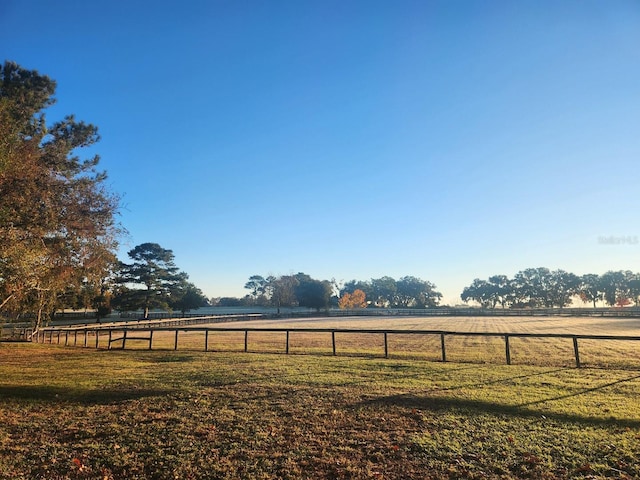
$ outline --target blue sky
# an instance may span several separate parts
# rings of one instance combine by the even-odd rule
[[[50,76],[58,82],[57,103],[47,114],[50,121],[70,113],[99,127],[102,139],[95,149],[109,175],[109,188],[123,196],[122,223],[129,231],[121,253],[142,242],[155,242],[174,251],[177,265],[209,296],[241,296],[248,276],[305,272],[315,278],[344,280],[413,275],[433,282],[444,295],[444,303],[459,303],[459,293],[474,279],[502,273],[511,276],[525,267],[561,268],[579,274],[624,269],[639,271],[638,183],[640,176],[640,6],[637,1],[215,1],[67,1],[1,0],[0,5],[0,44],[3,57]]]

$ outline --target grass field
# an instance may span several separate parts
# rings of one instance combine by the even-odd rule
[[[218,324],[213,326],[266,328],[274,327],[298,329],[315,328],[425,330],[441,330],[463,332],[595,334],[640,336],[640,319],[584,317],[476,317],[388,318],[372,317],[328,318],[255,321]],[[548,366],[575,366],[572,339],[511,338],[510,342],[511,360],[513,364]],[[579,344],[581,365],[589,367],[629,369],[640,369],[640,341],[580,340]],[[505,340],[500,337],[449,336],[446,340],[447,361],[460,362],[505,364]],[[389,358],[437,361],[441,359],[440,337],[436,335],[423,336],[394,334],[388,337]],[[384,340],[382,334],[364,334],[340,333],[336,336],[337,353],[342,356],[347,355],[384,356]],[[331,334],[295,332],[290,334],[290,354],[332,355]],[[249,352],[285,353],[286,333],[251,332],[249,336]],[[216,332],[209,335],[208,350],[221,352],[240,352],[244,350],[244,332]],[[179,332],[178,351],[204,351],[205,336],[203,332]],[[175,337],[173,332],[155,332],[152,348],[170,350],[174,348]],[[148,348],[148,342],[128,341],[127,348],[140,349]],[[100,346],[106,349],[107,337],[103,334]],[[91,337],[87,345],[94,346],[96,341]]]
[[[158,350],[111,351],[32,344],[0,344],[0,479],[207,479],[267,479],[271,478],[378,479],[640,478],[640,370],[601,368],[578,369],[552,365],[429,362],[423,358],[366,356],[296,355]],[[592,346],[595,358],[605,353],[602,343]],[[273,346],[282,349],[281,339],[271,339]],[[350,349],[366,348],[354,342]]]

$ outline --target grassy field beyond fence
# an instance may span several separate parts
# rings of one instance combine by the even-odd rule
[[[444,359],[451,362],[506,363],[551,366],[576,366],[640,369],[640,341],[591,339],[579,338],[586,335],[640,337],[640,319],[584,317],[460,317],[334,318],[313,318],[282,320],[261,320],[224,323],[222,327],[217,324],[186,326],[177,332],[159,329],[153,332],[152,349],[191,351],[207,350],[221,352],[248,352],[330,355],[387,356],[391,358],[436,361]],[[85,344],[84,332],[56,330],[42,334],[43,341],[77,346]],[[127,331],[126,349],[149,349],[149,331]],[[120,339],[125,335],[117,329],[110,333],[106,330],[100,331],[97,343],[98,348],[121,348],[122,340],[109,343],[109,338]],[[415,334],[424,330],[438,330],[469,334],[461,335]],[[245,338],[245,331],[203,331],[215,327],[226,328],[250,329]],[[518,337],[517,334],[532,335],[568,335],[564,338]],[[95,333],[91,329],[85,345],[96,347]],[[312,329],[338,329],[337,333],[308,331]],[[358,329],[376,333],[356,333],[349,331]],[[507,352],[504,337],[510,335]],[[383,331],[394,331],[385,339]],[[267,331],[278,328],[291,331]],[[481,336],[492,331],[493,336]],[[443,352],[443,341],[447,345]]]

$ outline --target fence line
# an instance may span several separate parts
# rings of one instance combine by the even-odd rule
[[[96,329],[123,328],[132,329],[146,329],[160,327],[168,327],[187,326],[214,323],[219,323],[256,320],[266,317],[262,314],[255,314],[232,314],[218,315],[198,316],[174,318],[162,319],[143,319],[131,320],[103,323],[88,323],[63,326],[58,326],[44,327],[39,330],[44,331],[48,331],[51,329],[71,330]]]
[[[178,328],[174,326],[123,326],[114,325],[108,326],[52,327],[43,328],[32,337],[33,342],[54,344],[54,334],[58,344],[70,345],[70,336],[73,335],[73,347],[78,345],[78,333],[82,333],[84,337],[82,344],[87,348],[89,332],[95,334],[95,348],[99,348],[99,336],[105,333],[108,337],[108,350],[112,349],[114,344],[122,342],[120,349],[125,349],[127,341],[135,340],[148,342],[148,349],[152,350],[154,332],[173,332],[175,336],[174,343],[174,350],[178,349],[179,332],[204,332],[204,351],[208,351],[210,332],[244,332],[244,352],[249,352],[249,332],[286,333],[285,352],[290,353],[290,333],[324,333],[331,334],[332,354],[337,355],[336,334],[352,334],[383,335],[385,359],[389,357],[388,336],[393,335],[409,335],[440,336],[441,362],[447,362],[446,347],[446,338],[459,336],[470,337],[495,337],[504,339],[506,364],[511,365],[510,338],[526,338],[567,339],[572,340],[576,368],[581,368],[579,340],[607,340],[640,341],[640,336],[583,334],[496,332],[466,332],[437,330],[359,329],[302,328],[281,328],[237,327],[233,328],[219,327],[194,327]],[[148,336],[142,336],[143,332],[148,332]]]
[[[529,317],[546,316],[628,318],[640,318],[640,307],[570,308],[481,308],[435,307],[426,309],[402,308],[330,309],[319,312],[309,309],[305,311],[283,309],[280,313],[269,310],[238,313],[233,312],[216,314],[186,313],[177,317],[171,312],[150,312],[148,319],[141,319],[139,313],[131,312],[120,312],[118,322],[112,322],[109,317],[102,318],[102,325],[116,323],[149,325],[153,322],[166,321],[173,325],[183,324],[188,325],[207,323],[212,319],[217,322],[244,320],[321,317],[366,317],[370,316],[385,317],[448,317]],[[82,312],[56,312],[53,321],[58,324],[78,325],[84,319],[83,325],[93,324],[97,319]],[[7,333],[10,325],[21,326],[32,325],[32,322],[12,322],[5,325]],[[24,319],[30,319],[31,315],[20,315]],[[3,330],[0,334],[7,334]]]
[[[460,316],[481,317],[487,316],[502,317],[510,317],[562,316],[573,317],[577,316],[592,317],[621,318],[640,318],[640,307],[632,307],[618,308],[614,307],[596,308],[475,308],[436,307],[423,309],[413,308],[379,308],[339,309],[333,308],[321,311],[315,311],[311,309],[305,311],[284,309],[278,313],[271,311],[255,312],[251,315],[262,315],[262,318],[305,318],[316,317],[385,316],[400,317],[410,316],[421,317],[456,317]],[[171,314],[164,312],[153,312],[148,315],[153,319],[171,318]],[[133,318],[136,314],[120,313],[121,318]],[[198,314],[186,314],[181,317],[198,316]]]
[[[523,308],[519,309],[513,308],[456,308],[436,307],[426,309],[404,308],[374,308],[337,310],[332,309],[325,313],[329,317],[356,316],[424,316],[428,317],[453,316],[490,316],[494,317],[513,316],[520,317],[525,316],[529,317],[542,316],[572,316],[626,318],[640,318],[640,307],[610,308]],[[300,312],[294,316],[301,316]],[[309,315],[317,315],[315,312]]]
[[[260,315],[270,318],[279,318],[321,316],[337,317],[348,316],[500,316],[570,316],[625,317],[640,318],[640,306],[632,307],[603,307],[593,308],[589,307],[541,308],[499,308],[447,307],[417,308],[383,308],[343,309],[332,308],[318,312],[313,309],[292,309],[288,307],[277,313],[274,307],[264,309],[258,308],[251,312],[219,314],[214,315],[221,316],[227,315],[236,316],[249,314]],[[96,314],[83,312],[56,312],[54,319],[59,320],[67,319],[76,320],[91,318]],[[150,312],[148,319],[177,319],[175,312]],[[136,320],[140,318],[141,312],[121,312],[117,315],[123,320],[127,319]],[[181,318],[204,317],[202,313],[190,313],[179,314]],[[252,307],[243,307],[248,309]]]
[[[4,324],[0,325],[0,341],[28,341],[31,336],[32,330],[29,324],[23,323],[17,323],[15,324]]]

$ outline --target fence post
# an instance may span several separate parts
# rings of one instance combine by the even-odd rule
[[[148,349],[151,350],[152,350],[152,346],[153,332],[154,334],[153,330],[150,330],[149,341],[149,345]]]
[[[244,351],[245,353],[248,352],[248,330],[245,330],[244,341]]]
[[[445,339],[445,334],[441,334],[441,346],[442,358],[442,362],[447,362],[446,358]]]
[[[385,358],[388,358],[388,343],[387,332],[384,332],[384,344]]]
[[[579,355],[578,342],[578,338],[574,336],[573,339],[574,352],[575,356],[576,366],[577,368],[581,368],[581,365]]]
[[[125,329],[123,333],[123,342],[122,349],[125,350],[127,335],[127,330]]]
[[[174,350],[177,350],[178,348],[178,338],[179,330],[176,330],[175,335]]]
[[[108,350],[111,350],[112,336],[112,331],[110,328],[108,338]]]
[[[68,330],[66,330],[65,333],[65,341],[64,345],[65,347],[68,346]]]
[[[289,343],[290,333],[288,329],[286,332],[286,354],[289,354]]]
[[[332,348],[333,354],[335,357],[336,353],[336,344],[335,335],[335,331],[332,331]]]
[[[98,349],[99,345],[99,330],[96,329],[95,332],[95,348]]]
[[[77,346],[77,335],[78,331],[76,329],[74,332],[74,347]]]
[[[509,336],[507,335],[505,335],[505,343],[506,359],[507,365],[511,365],[510,347],[509,344]]]
[[[208,344],[209,330],[205,330],[205,347],[204,351],[207,352],[208,350]]]

